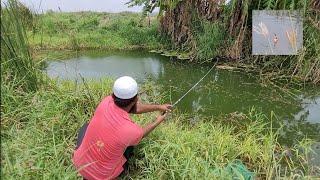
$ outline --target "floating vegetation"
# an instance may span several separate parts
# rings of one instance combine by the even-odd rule
[[[148,52],[155,53],[161,54],[164,53],[164,50],[160,49],[156,50],[151,50]]]
[[[234,70],[239,68],[233,66],[227,65],[218,65],[215,67],[219,69],[230,70]]]
[[[162,51],[161,55],[168,57],[175,57],[180,60],[190,60],[191,58],[191,53],[189,52],[182,52],[171,50],[173,51]]]
[[[187,53],[179,53],[179,55],[177,57],[178,59],[183,60],[187,60],[191,59],[191,53],[189,52],[185,52]]]
[[[164,51],[161,55],[168,57],[176,57],[180,54],[176,51]]]

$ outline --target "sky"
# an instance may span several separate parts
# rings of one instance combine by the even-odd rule
[[[130,0],[20,0],[20,2],[21,2],[36,12],[40,13],[48,11],[48,10],[59,11],[59,6],[62,12],[88,11],[107,12],[120,12],[124,11],[141,12],[142,8],[143,7],[137,7],[137,6],[129,8],[124,4]],[[1,0],[1,4],[2,4],[8,1],[6,0]]]
[[[66,12],[88,11],[107,12],[113,12],[113,13],[125,11],[140,12],[142,11],[142,7],[135,6],[135,7],[128,8],[128,6],[124,4],[130,0],[18,0],[27,6],[31,9],[38,13],[40,13],[48,11],[48,10],[59,11],[59,6],[61,11]],[[1,0],[1,4],[5,3],[9,0]],[[232,0],[225,0],[226,4],[230,2]],[[154,12],[158,12],[157,8]]]

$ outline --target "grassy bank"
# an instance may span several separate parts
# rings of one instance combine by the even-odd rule
[[[267,116],[252,111],[237,117],[228,116],[206,119],[204,118],[196,124],[191,123],[189,116],[174,112],[171,117],[148,137],[136,148],[135,157],[131,162],[131,170],[125,177],[155,179],[160,177],[164,179],[177,179],[188,178],[192,179],[215,178],[236,175],[223,170],[223,168],[228,162],[232,162],[236,159],[241,159],[251,171],[255,172],[256,176],[264,179],[285,176],[307,176],[312,173],[306,154],[308,150],[308,141],[304,141],[305,145],[298,147],[304,151],[292,150],[293,156],[286,156],[286,150],[277,143],[277,134],[271,131],[271,124],[265,124]],[[2,158],[2,172],[1,176],[5,179],[19,178],[46,179],[73,179],[78,175],[72,165],[71,159],[75,143],[76,134],[81,125],[89,120],[101,98],[111,93],[111,87],[112,81],[107,79],[101,82],[90,82],[85,85],[76,85],[70,82],[65,82],[59,85],[53,82],[43,86],[36,92],[26,93],[2,84],[1,138]],[[142,88],[146,95],[145,101],[154,102],[161,102],[162,98],[153,96],[156,87],[151,84],[145,84]],[[156,115],[149,115],[135,116],[134,119],[141,125],[153,119]],[[220,168],[222,171],[218,173],[213,171]]]
[[[64,49],[74,50],[89,49],[127,50],[134,49],[154,49],[162,47],[157,34],[157,24],[156,17],[150,17],[150,25],[149,23],[149,18],[141,19],[141,14],[128,12],[118,13],[77,12],[71,13],[61,13],[47,12],[46,14],[34,15],[34,23],[33,27],[29,28],[28,35],[31,46],[36,49],[53,49],[57,50]]]

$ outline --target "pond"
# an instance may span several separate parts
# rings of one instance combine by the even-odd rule
[[[244,72],[232,71],[217,69],[213,69],[209,75],[176,106],[179,111],[189,113],[195,116],[201,115],[206,116],[217,116],[223,114],[238,112],[247,112],[253,107],[269,115],[273,111],[278,117],[277,123],[285,126],[280,134],[281,142],[291,144],[297,139],[307,136],[313,139],[320,139],[320,87],[307,87],[294,96],[275,87],[262,85],[257,77]],[[51,60],[47,61],[46,73],[53,78],[73,80],[80,80],[81,76],[87,79],[99,79],[105,77],[111,77],[115,78],[120,76],[127,75],[134,77],[140,83],[150,80],[161,86],[159,92],[165,94],[168,102],[174,103],[178,99],[204,75],[211,67],[202,65],[179,62],[160,55],[146,52],[110,53],[93,51],[95,52],[85,52],[75,57],[61,58],[65,60]]]

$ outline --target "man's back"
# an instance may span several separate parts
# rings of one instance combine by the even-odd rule
[[[141,127],[132,122],[127,112],[115,105],[112,97],[108,96],[99,104],[92,119],[89,124],[85,135],[81,145],[74,153],[73,162],[81,174],[88,179],[111,179],[116,177],[121,173],[123,169],[122,167],[126,160],[123,155],[124,152],[127,147],[138,144],[143,135],[143,131]]]

